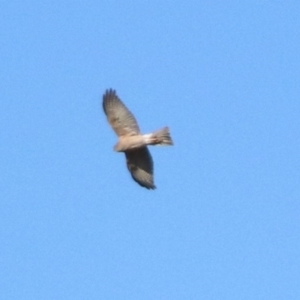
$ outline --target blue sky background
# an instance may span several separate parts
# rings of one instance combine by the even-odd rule
[[[300,299],[300,84],[300,1],[155,1],[2,1],[0,5],[1,48],[0,157],[0,299],[207,299],[257,299]],[[107,123],[101,107],[102,93],[109,87],[116,89],[121,98],[136,116],[144,133],[169,125],[175,147],[154,147],[150,148],[155,164],[156,191],[147,191],[133,182],[126,168],[124,155],[112,152],[116,137]]]

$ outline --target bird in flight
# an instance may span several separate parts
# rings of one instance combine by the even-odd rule
[[[148,189],[155,189],[153,174],[153,161],[147,145],[174,145],[170,135],[168,126],[157,131],[147,134],[141,134],[138,124],[134,116],[124,104],[117,95],[115,90],[111,89],[107,89],[103,96],[103,109],[107,117],[108,121],[118,137],[118,143],[114,146],[114,150],[118,152],[125,152],[127,167],[133,179],[140,185]]]

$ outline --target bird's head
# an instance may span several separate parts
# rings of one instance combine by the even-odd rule
[[[119,152],[121,152],[120,146],[118,142],[114,147],[114,149],[113,147],[114,151]]]

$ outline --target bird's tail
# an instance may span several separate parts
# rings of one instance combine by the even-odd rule
[[[150,145],[173,145],[173,143],[172,139],[170,135],[169,128],[167,127],[165,127],[148,135],[149,139],[148,140]]]

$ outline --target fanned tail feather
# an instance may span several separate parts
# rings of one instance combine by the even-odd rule
[[[172,139],[170,135],[169,128],[167,127],[165,127],[161,129],[152,133],[151,135],[151,139],[153,142],[153,144],[164,145],[173,145],[173,143]]]

